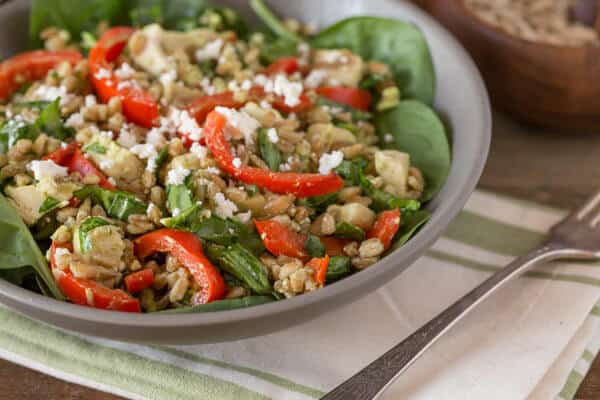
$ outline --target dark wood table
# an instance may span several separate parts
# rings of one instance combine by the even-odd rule
[[[587,195],[600,185],[600,135],[556,134],[521,125],[500,114],[495,114],[494,135],[490,157],[481,181],[480,187],[555,206],[571,208],[583,201]],[[67,383],[5,361],[0,361],[0,400],[73,400],[77,399],[96,400],[115,400],[119,397],[92,390],[73,384]],[[592,369],[584,381],[577,395],[576,399],[589,400],[600,399],[600,357],[593,365]]]

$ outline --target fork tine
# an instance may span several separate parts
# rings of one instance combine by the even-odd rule
[[[596,208],[600,203],[600,191],[598,191],[587,200],[582,207],[576,210],[574,214],[577,220],[582,220]]]

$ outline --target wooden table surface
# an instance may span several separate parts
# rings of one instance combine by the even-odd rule
[[[600,185],[600,135],[554,134],[521,125],[498,113],[494,117],[494,136],[489,160],[480,183],[480,187],[555,206],[571,208],[582,202],[588,194]],[[5,361],[0,360],[0,400],[73,400],[77,399],[94,400],[117,400],[119,397],[88,389],[78,385],[67,383]],[[576,399],[587,400],[600,399],[600,357],[593,365],[592,369],[584,381],[577,395]]]

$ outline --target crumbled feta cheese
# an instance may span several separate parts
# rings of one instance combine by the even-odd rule
[[[236,168],[240,168],[242,164],[241,159],[239,157],[235,157],[232,162],[233,166]]]
[[[216,107],[215,111],[223,116],[227,119],[227,125],[236,129],[244,136],[247,145],[252,144],[254,140],[253,135],[260,126],[260,123],[255,119],[246,113],[246,112],[224,107]]]
[[[132,86],[131,82],[127,81],[120,81],[117,85],[117,90],[121,90]]]
[[[220,217],[225,218],[229,218],[233,217],[233,214],[239,210],[235,203],[226,198],[225,198],[224,194],[220,192],[216,194],[214,199],[216,208],[215,211]]]
[[[33,94],[42,100],[49,101],[53,101],[57,98],[61,97],[60,104],[62,105],[66,103],[72,95],[69,94],[64,86],[57,87],[45,85],[40,85],[34,92]]]
[[[69,116],[65,122],[65,126],[77,129],[82,127],[83,126],[85,122],[83,117],[81,113],[74,113]]]
[[[148,132],[146,136],[146,143],[151,144],[156,147],[164,145],[166,142],[163,131],[159,128],[153,128],[148,131]]]
[[[327,72],[321,69],[313,69],[305,79],[305,85],[310,88],[316,88],[322,85],[322,84],[326,79],[328,75]]]
[[[157,150],[156,149],[152,144],[147,143],[145,144],[137,144],[133,146],[129,149],[132,153],[136,155],[140,158],[143,159],[147,159],[153,157],[157,154]]]
[[[275,128],[269,128],[267,131],[267,136],[270,142],[273,143],[278,143],[279,139],[278,133],[277,132]]]
[[[267,76],[262,74],[259,74],[254,77],[254,83],[257,85],[262,86],[264,87],[269,81],[269,80]]]
[[[198,142],[194,142],[190,148],[190,152],[195,155],[200,159],[202,160],[206,158],[208,151],[208,149],[204,146],[200,145]]]
[[[100,68],[94,75],[95,78],[98,79],[105,79],[110,78],[112,74],[111,73],[108,69],[102,68]]]
[[[168,174],[167,175],[167,184],[177,185],[184,184],[185,180],[185,178],[192,172],[184,167],[178,166],[176,168],[169,170]]]
[[[94,95],[90,94],[85,96],[84,104],[86,107],[90,107],[96,105],[97,103],[96,97]]]
[[[68,175],[68,169],[57,164],[51,160],[35,160],[28,163],[28,168],[33,172],[35,179],[39,181],[44,178],[64,177]]]
[[[120,146],[130,149],[131,148],[137,144],[137,138],[135,134],[131,132],[130,128],[128,124],[124,124],[119,134],[117,141]]]
[[[121,64],[119,68],[114,71],[116,77],[120,79],[125,80],[132,78],[136,72],[127,62],[125,62]]]
[[[211,83],[210,79],[208,78],[203,78],[200,82],[202,89],[207,95],[211,95],[215,94],[216,90],[216,89]]]
[[[304,89],[302,83],[289,81],[284,75],[277,75],[273,82],[272,89],[268,83],[264,88],[266,92],[273,92],[277,95],[284,97],[284,102],[287,106],[292,107],[296,106],[300,104],[300,96]]]
[[[206,44],[203,48],[196,50],[195,57],[198,62],[202,62],[219,58],[220,53],[224,43],[222,39],[219,38]]]
[[[384,136],[384,141],[385,143],[389,143],[393,142],[393,135],[390,133],[386,133]]]
[[[190,140],[197,141],[202,137],[202,128],[199,127],[196,120],[190,116],[190,114],[186,111],[181,111],[178,122],[177,129],[179,132],[188,136]]]
[[[159,76],[159,80],[162,85],[166,86],[174,82],[177,78],[177,71],[174,69],[172,69],[168,71],[163,73]]]
[[[236,92],[240,90],[240,88],[237,82],[233,80],[229,82],[227,86],[229,91]]]
[[[344,154],[340,151],[333,151],[330,153],[326,153],[322,154],[319,160],[319,173],[325,175],[329,174],[333,169],[339,166],[342,162],[344,158]]]
[[[241,87],[242,90],[247,91],[251,89],[253,85],[252,82],[252,81],[246,79],[242,82]]]

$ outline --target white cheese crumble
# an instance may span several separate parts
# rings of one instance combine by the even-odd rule
[[[206,158],[208,151],[208,149],[204,146],[200,145],[198,142],[194,142],[190,148],[190,152],[202,160]]]
[[[153,128],[148,131],[148,132],[146,136],[146,142],[155,146],[160,146],[165,144],[166,142],[163,131],[161,129],[157,128]]]
[[[305,79],[305,85],[310,88],[316,88],[322,85],[322,84],[326,79],[328,75],[327,72],[321,69],[313,69]]]
[[[232,162],[233,166],[236,168],[240,168],[242,165],[241,159],[239,157],[235,157]]]
[[[241,89],[247,91],[251,89],[253,85],[251,81],[246,79],[246,80],[243,81],[241,85]]]
[[[211,95],[215,94],[216,90],[216,89],[211,83],[210,79],[205,77],[200,82],[202,89],[207,95]]]
[[[173,69],[163,73],[159,76],[159,80],[162,85],[166,86],[174,82],[177,78],[177,71]]]
[[[188,136],[190,140],[197,141],[202,137],[202,128],[199,127],[195,118],[191,117],[187,111],[181,111],[178,116],[178,122],[177,126],[179,132]]]
[[[330,173],[333,169],[337,167],[343,162],[344,156],[341,151],[333,151],[330,153],[326,153],[322,154],[319,160],[319,168],[318,170],[320,174],[326,175]]]
[[[127,81],[120,81],[117,85],[117,90],[121,90],[132,86],[131,82]]]
[[[119,136],[116,142],[123,147],[129,149],[137,144],[137,136],[131,132],[129,124],[124,124],[120,131]]]
[[[267,131],[267,136],[270,142],[275,144],[279,142],[279,137],[277,132],[275,128],[269,128]]]
[[[63,106],[66,102],[72,95],[69,94],[64,86],[59,86],[59,87],[44,85],[40,85],[34,92],[33,94],[42,100],[49,101],[53,101],[59,97],[61,98],[60,103]]]
[[[156,149],[152,144],[147,143],[145,144],[137,144],[130,148],[130,151],[141,159],[147,159],[147,163],[146,170],[150,172],[155,171],[157,166],[156,164],[156,160],[158,156],[158,153]]]
[[[68,169],[57,164],[51,160],[35,160],[28,163],[28,168],[33,172],[35,179],[39,181],[44,178],[64,177],[68,175]]]
[[[103,68],[100,68],[94,75],[95,78],[98,79],[106,79],[111,77],[112,76],[111,72],[107,69]]]
[[[281,74],[276,76],[274,80],[268,80],[264,86],[265,93],[275,93],[276,95],[284,97],[284,103],[291,108],[300,104],[300,97],[304,89],[302,83],[289,81],[284,75]]]
[[[178,166],[176,168],[169,170],[168,174],[167,175],[167,184],[178,185],[184,184],[185,180],[185,178],[192,172],[184,167]]]
[[[215,111],[223,116],[227,119],[227,125],[236,129],[244,136],[246,144],[248,145],[252,144],[254,140],[253,136],[256,130],[260,127],[260,123],[248,114],[246,112],[224,107],[216,107]]]
[[[220,217],[225,218],[232,218],[234,213],[238,211],[236,204],[224,197],[223,193],[219,192],[214,197],[216,207],[215,211]]]
[[[132,78],[136,72],[127,62],[123,62],[120,67],[114,71],[116,77],[122,80],[126,80]]]
[[[386,133],[384,136],[384,142],[387,143],[392,143],[393,141],[393,135],[390,133]]]
[[[208,43],[202,48],[198,49],[195,53],[195,57],[198,62],[202,62],[219,58],[220,53],[224,43],[222,39],[219,38],[215,40]]]

